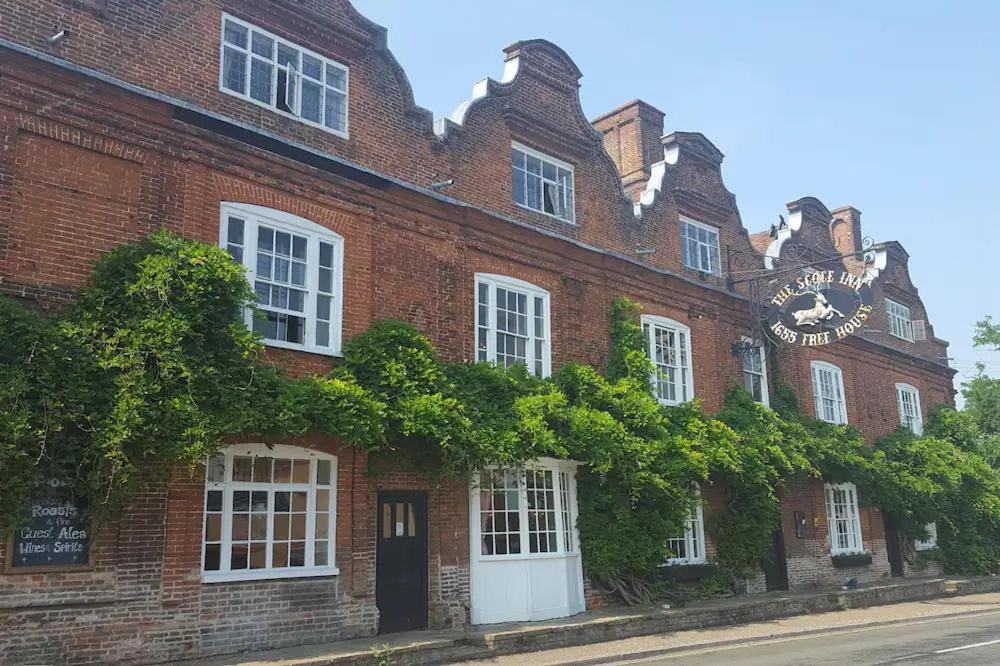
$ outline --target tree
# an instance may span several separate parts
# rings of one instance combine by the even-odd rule
[[[994,324],[991,316],[986,316],[984,320],[977,322],[973,341],[975,346],[980,347],[989,347],[996,351],[1000,351],[1000,323]]]

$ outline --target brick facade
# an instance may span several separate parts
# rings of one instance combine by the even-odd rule
[[[206,2],[17,0],[0,5],[0,272],[0,292],[46,310],[63,309],[86,279],[92,261],[111,248],[165,227],[192,238],[217,243],[221,202],[252,203],[300,215],[344,237],[343,337],[349,339],[384,317],[409,320],[427,335],[449,362],[473,360],[474,273],[497,273],[529,281],[551,293],[552,366],[577,361],[605,367],[608,351],[609,305],[619,294],[638,300],[646,310],[690,325],[696,395],[710,412],[720,408],[728,384],[741,381],[741,366],[730,347],[751,329],[746,294],[681,264],[678,217],[686,215],[719,228],[721,250],[760,259],[761,238],[749,236],[721,173],[722,153],[699,133],[662,134],[663,114],[644,102],[630,103],[590,123],[580,110],[579,71],[562,49],[537,39],[506,48],[506,76],[479,84],[462,111],[434,126],[430,114],[416,106],[406,76],[385,46],[385,34],[342,0]],[[363,453],[322,437],[294,441],[338,455],[337,577],[205,584],[199,579],[204,475],[177,473],[169,483],[150,483],[118,524],[103,527],[95,539],[88,572],[0,574],[0,662],[154,661],[371,635],[375,630],[375,499],[378,490],[421,489],[429,494],[429,616],[432,627],[465,627],[470,609],[468,489],[461,482],[438,482],[395,470],[391,459],[371,466]],[[350,136],[347,140],[218,91],[221,12],[231,13],[350,66]],[[782,379],[795,387],[805,411],[813,410],[809,361],[826,360],[842,367],[850,422],[871,442],[899,424],[894,384],[903,381],[920,389],[922,410],[952,399],[951,373],[943,363],[946,347],[927,323],[927,340],[908,343],[874,331],[822,349],[784,349],[778,358]],[[821,482],[809,480],[785,491],[784,535],[792,587],[839,583],[850,575],[871,581],[888,574],[883,526],[877,509],[862,508],[865,544],[874,562],[856,573],[831,568]],[[510,141],[518,141],[574,165],[577,215],[572,225],[511,203]],[[860,219],[855,209],[830,210],[809,197],[789,204],[790,213],[802,213],[801,239],[832,250],[860,242]],[[876,284],[877,326],[884,332],[884,295],[909,305],[915,319],[927,319],[901,247],[892,245],[886,270]],[[328,357],[271,349],[267,358],[304,374],[331,368]],[[805,539],[795,540],[790,516],[805,506],[811,519]],[[46,41],[56,25],[71,32],[55,46]],[[720,500],[709,487],[707,516]],[[437,192],[427,186],[451,179],[454,184]]]

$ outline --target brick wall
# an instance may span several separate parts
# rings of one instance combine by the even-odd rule
[[[44,309],[64,309],[99,254],[162,227],[209,242],[217,242],[221,201],[252,203],[291,212],[333,229],[345,238],[344,339],[349,339],[383,317],[404,318],[419,327],[450,362],[473,359],[473,277],[476,272],[500,273],[530,281],[551,293],[553,369],[573,360],[604,367],[608,351],[608,307],[618,294],[637,299],[648,313],[672,318],[691,326],[695,394],[710,411],[720,408],[727,385],[742,379],[731,345],[750,330],[747,301],[716,276],[703,276],[680,265],[678,220],[681,213],[719,227],[723,250],[750,248],[733,196],[721,181],[721,153],[700,133],[672,133],[661,144],[673,157],[660,191],[637,219],[601,137],[579,110],[577,69],[562,50],[543,41],[521,42],[507,49],[506,58],[517,63],[517,77],[492,83],[442,139],[433,137],[428,116],[415,107],[405,76],[382,46],[381,32],[340,1],[175,3],[107,1],[105,11],[91,2],[20,0],[0,5],[0,37],[180,98],[245,123],[421,185],[454,177],[445,193],[472,206],[438,201],[399,186],[358,182],[182,122],[169,105],[0,47],[0,292]],[[298,442],[336,452],[339,459],[337,578],[205,585],[200,582],[201,474],[178,474],[143,491],[119,522],[102,528],[95,540],[90,572],[0,575],[0,662],[149,661],[366,635],[374,631],[374,501],[379,489],[421,489],[430,497],[430,615],[433,626],[462,626],[468,619],[468,499],[464,483],[428,481],[380,461],[383,474],[371,476],[364,455],[322,438]],[[216,76],[220,15],[223,8],[351,65],[351,138],[347,141],[218,93]],[[856,338],[821,350],[784,350],[779,359],[782,377],[796,389],[805,409],[812,410],[809,360],[829,360],[843,368],[850,420],[872,440],[897,424],[894,382],[904,381],[920,388],[922,408],[951,400],[951,375],[930,357],[943,347],[885,346]],[[517,207],[510,202],[510,140],[520,141],[575,164],[578,217],[574,226]],[[817,532],[790,553],[789,572],[798,585],[837,580],[822,555],[825,533]],[[303,374],[328,371],[329,358],[271,349],[266,358]],[[866,542],[880,558],[861,574],[870,578],[884,573],[881,517],[875,512],[866,517]],[[888,279],[919,303],[898,256]],[[55,24],[73,26],[71,36],[55,47],[43,43]],[[654,255],[636,255],[636,248],[656,249]],[[815,488],[803,495],[816,507]]]

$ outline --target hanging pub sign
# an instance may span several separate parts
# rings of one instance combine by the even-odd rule
[[[9,563],[11,569],[65,568],[86,567],[89,562],[90,540],[90,522],[84,518],[81,504],[68,498],[58,488],[64,484],[51,482],[48,489],[32,501],[29,522],[13,534]]]
[[[788,344],[811,347],[834,343],[859,331],[872,314],[872,299],[871,281],[842,270],[822,270],[797,278],[780,289],[770,300],[767,309],[767,327],[774,338]]]

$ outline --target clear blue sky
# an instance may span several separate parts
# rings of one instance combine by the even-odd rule
[[[938,336],[951,341],[950,355],[961,376],[972,374],[975,360],[986,362],[989,374],[1000,377],[1000,354],[972,349],[972,324],[987,314],[1000,318],[1000,230],[996,201],[1000,180],[1000,2],[847,1],[843,2],[727,2],[519,0],[486,3],[437,0],[354,0],[358,10],[389,29],[389,45],[408,74],[418,103],[440,116],[450,114],[481,77],[501,77],[503,47],[520,39],[546,38],[564,48],[582,70],[581,104],[590,118],[634,98],[642,98],[666,112],[666,130],[701,131],[727,155],[722,169],[728,188],[735,193],[745,226],[751,231],[766,229],[784,210],[784,203],[811,194],[832,208],[849,204],[861,209],[864,232],[878,240],[899,240],[911,255],[911,272]],[[609,13],[616,5],[624,11],[619,18]]]

